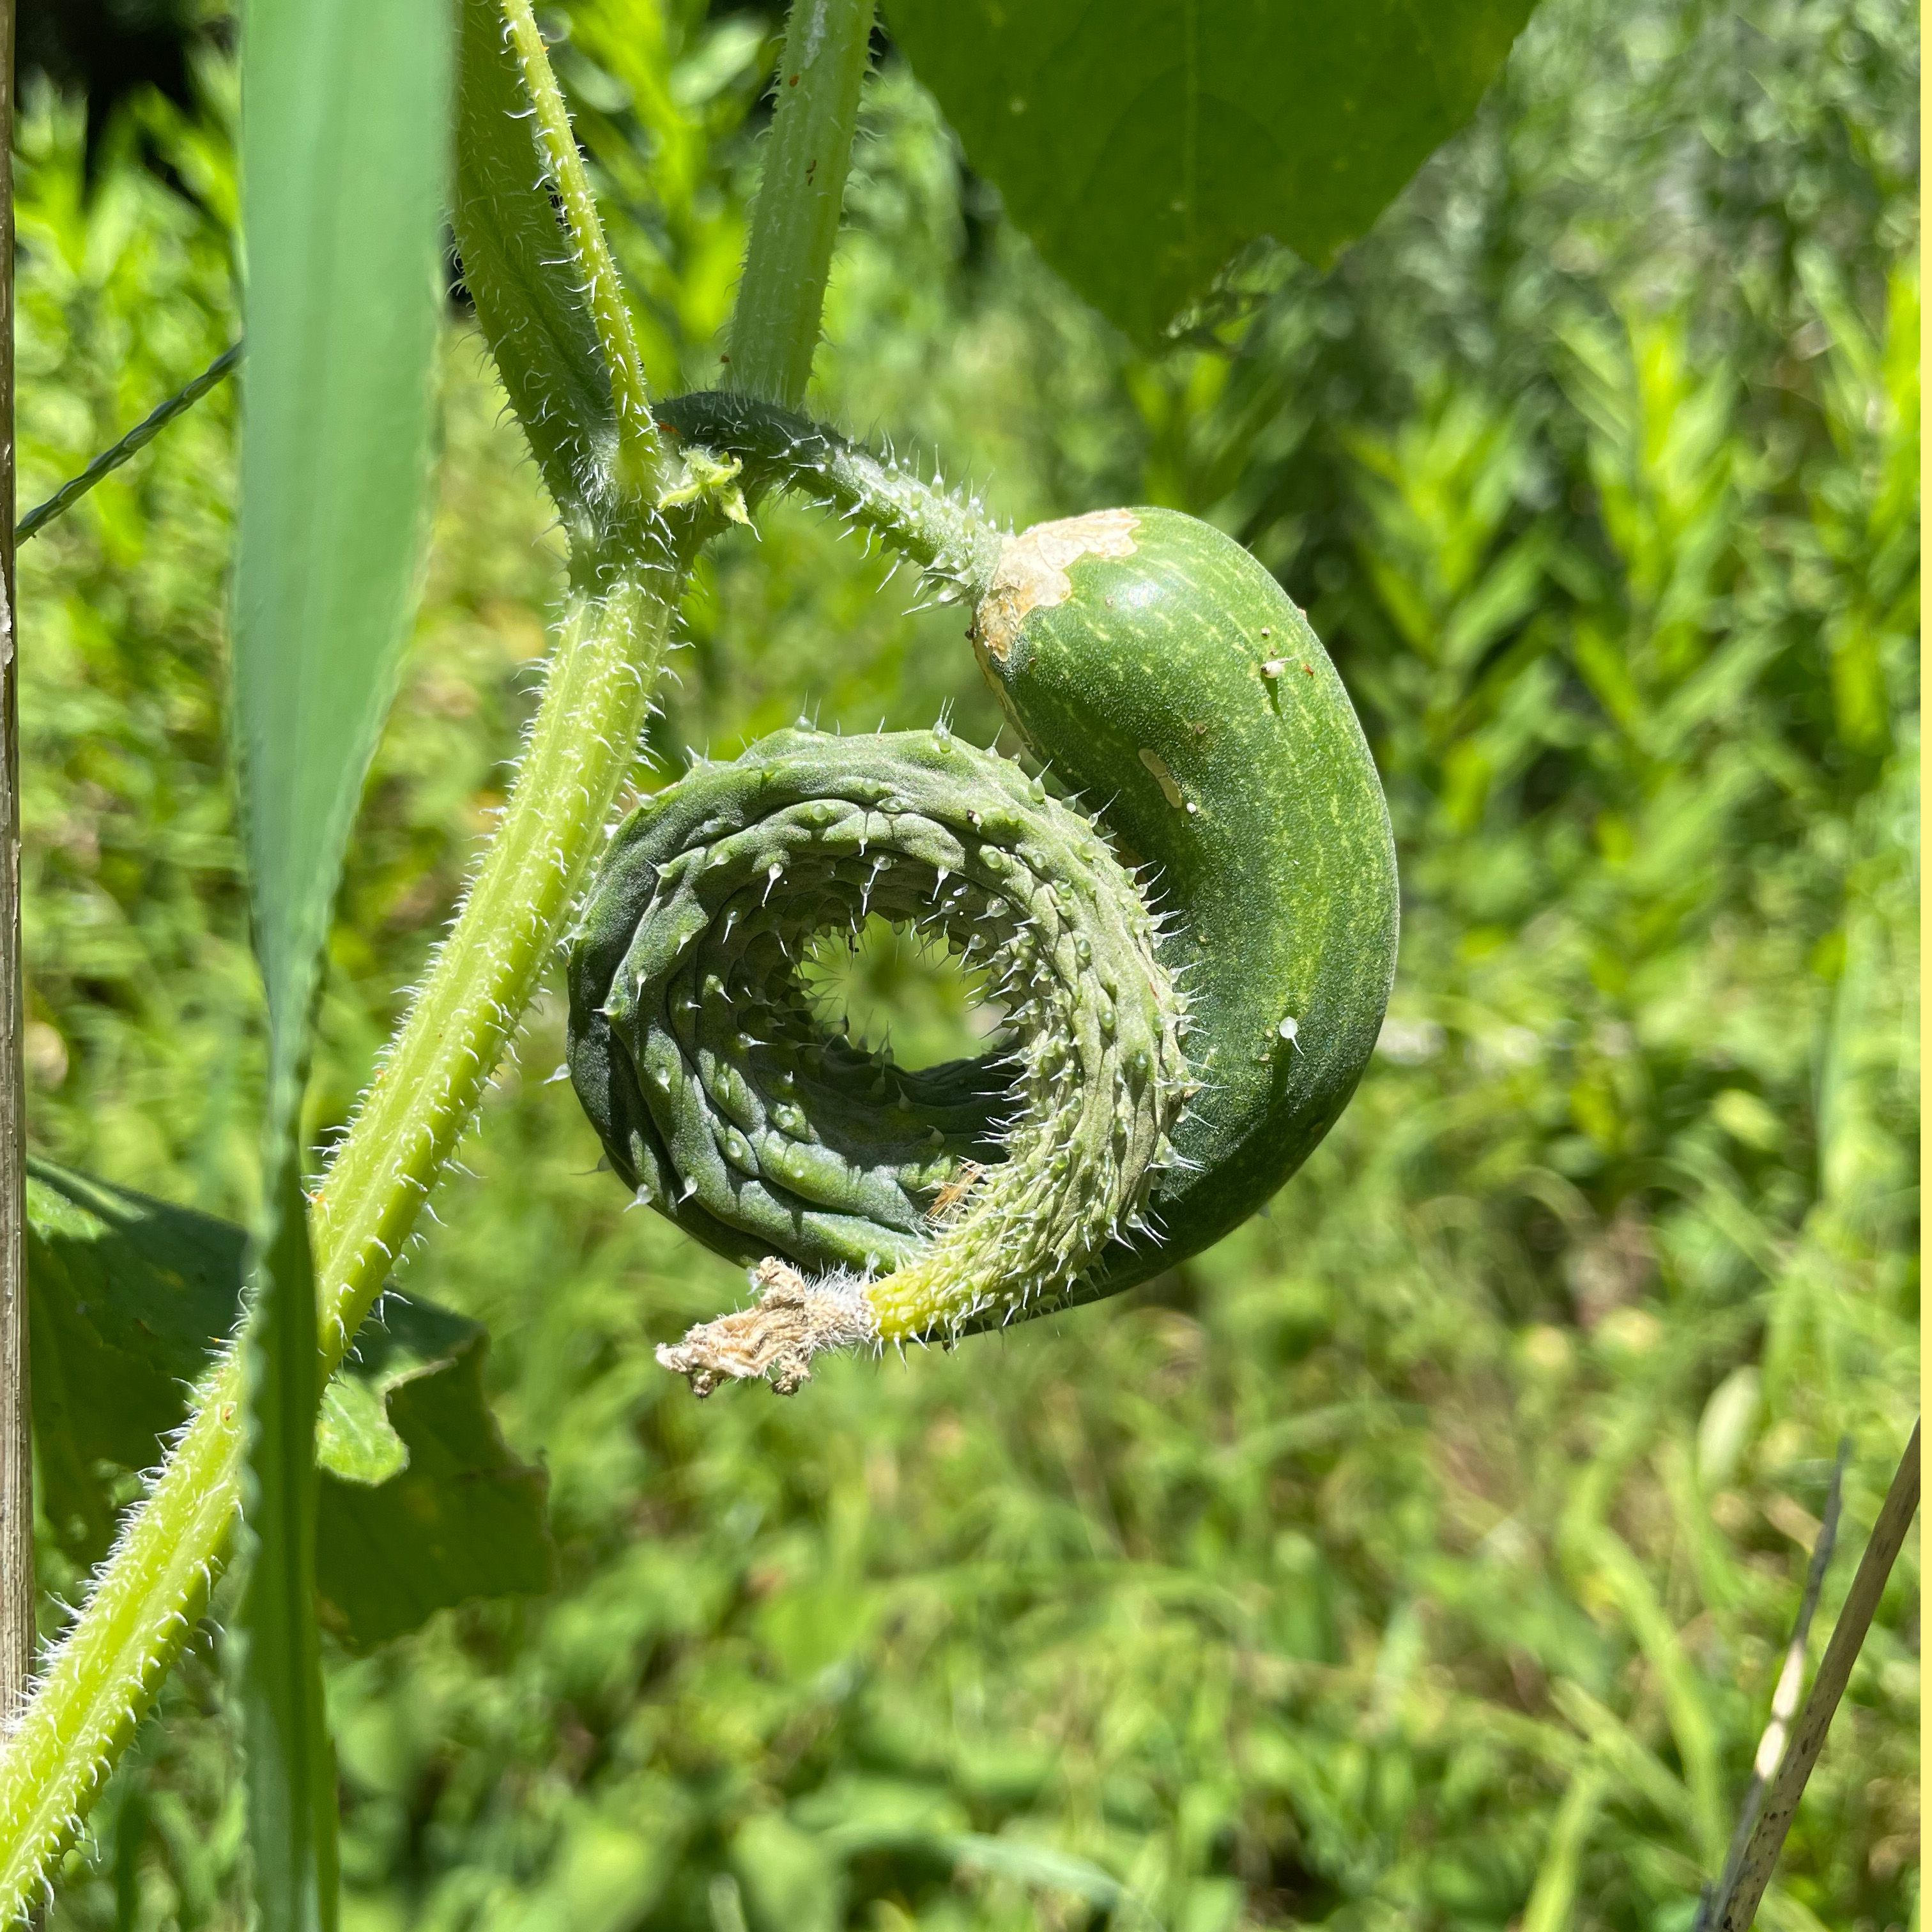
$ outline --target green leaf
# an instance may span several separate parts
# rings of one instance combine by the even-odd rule
[[[1138,341],[1150,343],[1246,242],[1268,236],[1321,266],[1370,225],[1426,158],[1469,117],[1528,15],[1532,0],[1118,0],[1107,7],[1072,0],[883,0],[894,39],[955,128],[974,166],[1000,187],[1011,217],[1082,296]]]
[[[611,386],[584,286],[571,268],[572,252],[544,178],[528,93],[505,34],[503,16],[496,0],[460,0],[460,38],[453,221],[466,283],[518,421],[523,425],[552,499],[574,524],[595,524],[599,482],[605,476],[619,433]]]
[[[956,1799],[950,1792],[929,1785],[881,1778],[839,1776],[804,1796],[793,1807],[790,1825],[781,1833],[768,1825],[759,1835],[736,1849],[743,1864],[747,1850],[774,1852],[788,1882],[802,1886],[806,1876],[802,1847],[788,1841],[796,1838],[833,1860],[849,1861],[879,1850],[923,1850],[951,1862],[961,1876],[976,1872],[1072,1894],[1096,1908],[1117,1914],[1122,1925],[1139,1923],[1160,1930],[1144,1900],[1107,1870],[1078,1856],[1019,1838],[964,1830]]]
[[[326,1724],[317,1626],[315,1567],[316,1494],[313,1449],[319,1337],[312,1260],[292,1121],[270,1114],[266,1234],[254,1247],[258,1271],[242,1341],[248,1427],[242,1504],[254,1543],[239,1622],[248,1822],[256,1918],[264,1932],[332,1932],[338,1918],[337,1822],[334,1754]]]
[[[248,19],[243,74],[248,335],[233,668],[235,710],[256,935],[282,1070],[298,1060],[346,838],[367,765],[392,692],[423,535],[432,413],[451,29],[440,0],[257,0]]]
[[[505,1446],[482,1390],[488,1335],[481,1324],[424,1301],[391,1294],[325,1394],[315,1436],[320,1468],[316,1574],[325,1623],[350,1648],[362,1651],[416,1628],[435,1610],[470,1599],[548,1591],[554,1568],[542,1471],[516,1460]],[[46,1513],[64,1547],[83,1562],[98,1557],[112,1540],[116,1502],[133,1489],[132,1475],[159,1461],[162,1439],[186,1419],[189,1392],[239,1324],[246,1234],[236,1226],[32,1158],[26,1193],[36,1456]]]
[[[92,1562],[105,1553],[113,1534],[115,1504],[130,1475],[158,1462],[163,1438],[185,1420],[189,1389],[238,1324],[246,1235],[242,1228],[28,1157],[26,1191],[32,1412],[42,1505],[58,1542],[80,1562]]]
[[[436,1610],[472,1598],[547,1592],[554,1582],[554,1557],[545,1519],[544,1475],[511,1456],[488,1411],[481,1379],[488,1340],[481,1326],[399,1296],[385,1304],[382,1327],[364,1332],[353,1378],[339,1378],[335,1388],[360,1394],[339,1419],[326,1417],[316,1450],[327,1472],[320,1486],[317,1552],[324,1621],[350,1648],[365,1649],[417,1627]]]
[[[1071,1894],[1096,1909],[1117,1914],[1124,1924],[1138,1921],[1160,1932],[1160,1927],[1144,1900],[1106,1870],[1076,1855],[1016,1838],[973,1832],[949,1834],[938,1841],[952,1855],[962,1872],[976,1871]]]
[[[335,1798],[315,1621],[316,1310],[296,1130],[321,955],[352,814],[393,687],[424,528],[453,32],[441,0],[252,0],[242,38],[243,224],[248,276],[233,665],[234,713],[256,947],[268,998],[270,1047],[260,1274],[243,1346],[248,1413],[243,1511],[253,1540],[249,1585],[238,1622],[254,1900],[264,1932],[309,1932],[335,1924]]]

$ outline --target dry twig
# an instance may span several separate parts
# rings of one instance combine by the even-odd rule
[[[1774,1696],[1772,1721],[1765,1734],[1723,1878],[1705,1896],[1694,1932],[1748,1932],[1756,1914],[1919,1500],[1921,1481],[1919,1429],[1916,1424],[1878,1516],[1802,1712],[1787,1731],[1790,1712],[1795,1707],[1805,1639],[1834,1541],[1840,1489],[1845,1458],[1844,1448],[1810,1568],[1799,1619]]]

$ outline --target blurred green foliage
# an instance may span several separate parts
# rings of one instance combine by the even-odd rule
[[[419,1627],[434,1611],[474,1597],[544,1592],[554,1581],[542,1473],[510,1456],[495,1424],[482,1382],[488,1337],[481,1324],[412,1298],[391,1294],[346,1367],[324,1390],[315,1437],[320,1496],[316,1573],[322,1616],[334,1636],[358,1652]],[[76,1563],[98,1562],[112,1542],[115,1516],[187,1418],[190,1396],[217,1346],[240,1328],[247,1235],[241,1227],[34,1160],[26,1188],[39,1516],[45,1540]]]
[[[1166,0],[1115,0],[1100,33],[1082,0],[1044,0],[1015,12],[999,0],[886,0],[886,26],[978,168],[1000,188],[1007,214],[1074,289],[1130,336],[1148,346],[1208,291],[1228,258],[1264,236],[1323,266],[1367,230],[1432,152],[1466,122],[1497,75],[1532,10],[1532,0],[1444,0],[1421,10],[1398,0],[1226,0],[1178,23]]]
[[[1390,789],[1407,889],[1396,1002],[1376,1065],[1341,1125],[1270,1217],[1132,1296],[903,1364],[853,1362],[788,1404],[758,1390],[699,1406],[652,1363],[650,1347],[742,1292],[598,1174],[560,1058],[554,994],[534,1014],[405,1271],[412,1290],[488,1322],[497,1412],[516,1450],[547,1465],[561,1580],[550,1598],[444,1612],[373,1655],[336,1661],[346,1912],[352,1926],[688,1931],[1311,1926],[1686,1928],[1743,1787],[1838,1442],[1849,1432],[1846,1528],[1820,1644],[1916,1403],[1917,1194],[1917,22],[1900,0],[1553,0],[1539,14],[1476,124],[1328,274],[1251,260],[1192,335],[1154,359],[1132,353],[1006,230],[904,72],[887,62],[867,110],[818,405],[939,451],[1018,520],[1113,502],[1174,502],[1241,536],[1308,607],[1354,694]],[[32,1120],[41,1148],[213,1213],[248,1206],[262,1064],[220,718],[232,399],[223,396],[22,556]],[[406,687],[372,780],[332,950],[311,1126],[320,1142],[344,1117],[500,800],[558,586],[548,512],[472,337],[454,323],[444,364],[442,502]],[[225,232],[131,163],[138,137],[231,209],[224,72],[198,121],[151,100],[129,111],[84,196],[79,112],[39,100],[22,125],[21,302],[23,501],[36,498],[210,356],[232,327]],[[560,54],[642,313],[653,381],[715,375],[773,22],[642,0],[576,0]],[[910,611],[880,562],[776,506],[716,549],[688,611],[688,642],[650,735],[657,771],[804,710],[852,730],[928,723],[942,706],[983,741],[997,724],[956,618]],[[1915,1534],[1855,1676],[1762,1922],[1784,1931],[1916,1924],[1918,1661]],[[63,1928],[238,1924],[232,1732],[206,1645],[198,1646],[96,1815],[50,1923]],[[908,1024],[955,1024],[954,988],[893,992]],[[49,1627],[80,1586],[46,1548]]]

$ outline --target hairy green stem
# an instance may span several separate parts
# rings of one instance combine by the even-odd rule
[[[874,14],[874,0],[797,0],[792,10],[777,76],[776,110],[761,184],[756,200],[727,364],[731,387],[796,408],[804,399],[819,332],[824,293],[840,219]]]
[[[573,611],[512,802],[442,956],[363,1100],[349,1136],[312,1204],[327,1366],[332,1370],[384,1282],[434,1181],[493,1074],[603,835],[616,788],[633,758],[674,602],[662,593],[682,577],[668,568],[656,586],[626,583],[599,599],[580,601]]]
[[[656,413],[661,427],[674,437],[738,459],[746,493],[754,500],[774,488],[802,495],[916,562],[944,599],[977,606],[991,586],[1006,536],[975,500],[962,500],[925,479],[889,453],[884,458],[822,424],[765,400],[728,391],[692,394],[658,404]]]
[[[502,0],[510,40],[533,104],[544,152],[586,278],[586,292],[616,404],[619,424],[620,481],[635,486],[650,477],[655,468],[656,440],[648,392],[628,308],[563,100],[528,0]]]
[[[629,496],[641,511],[592,530],[542,703],[503,818],[460,915],[311,1206],[323,1372],[334,1370],[385,1282],[516,1028],[603,835],[614,798],[632,762],[670,624],[696,549],[715,518],[703,500],[667,520],[655,512],[658,442],[627,309],[529,0],[501,0],[510,44],[537,115],[542,154],[565,208],[575,285],[586,291],[620,434],[607,496]],[[0,1924],[16,1920],[33,1904],[204,1608],[237,1519],[242,1449],[240,1367],[232,1351],[209,1372],[192,1414],[144,1499],[128,1514],[113,1552],[0,1754]],[[770,272],[765,254],[822,215],[829,176],[767,176],[747,263],[740,327],[808,372],[831,236],[824,235],[817,280]],[[514,400],[548,406],[541,380],[560,351],[529,313],[551,298],[532,279],[538,263],[509,257],[505,285],[474,290]],[[803,100],[862,74],[864,31],[847,68],[823,60],[800,81]],[[506,195],[517,181],[493,154],[477,184]],[[554,424],[525,422],[541,456],[556,442]],[[842,185],[854,109],[847,110],[836,179]]]
[[[574,605],[506,817],[457,922],[311,1209],[326,1373],[338,1365],[357,1325],[380,1292],[440,1170],[452,1154],[497,1066],[602,837],[604,820],[631,763],[669,620],[668,575],[656,574]],[[79,1827],[82,1815],[194,1625],[226,1553],[238,1506],[242,1448],[239,1368],[232,1354],[216,1370],[150,1494],[130,1514],[113,1555],[0,1759],[0,1923],[19,1914]]]

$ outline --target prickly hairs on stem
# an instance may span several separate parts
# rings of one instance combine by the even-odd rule
[[[1105,802],[1090,818],[1048,796],[1042,784],[939,732],[845,740],[786,732],[667,788],[622,827],[597,878],[572,956],[572,1076],[620,1176],[651,1203],[720,1252],[762,1264],[764,1301],[694,1332],[664,1359],[700,1386],[768,1372],[792,1389],[817,1348],[964,1334],[1117,1291],[1202,1248],[1265,1203],[1342,1112],[1374,1046],[1393,979],[1396,920],[1395,856],[1380,784],[1345,690],[1305,617],[1251,556],[1212,526],[1165,508],[1112,508],[1004,535],[980,511],[830,430],[746,397],[704,395],[658,405],[664,433],[730,462],[752,504],[776,487],[833,508],[968,603],[975,656],[1008,718],[1068,795]],[[804,940],[870,910],[930,926],[989,962],[1016,1014],[1013,1053],[913,1074],[818,1033],[791,970]]]

